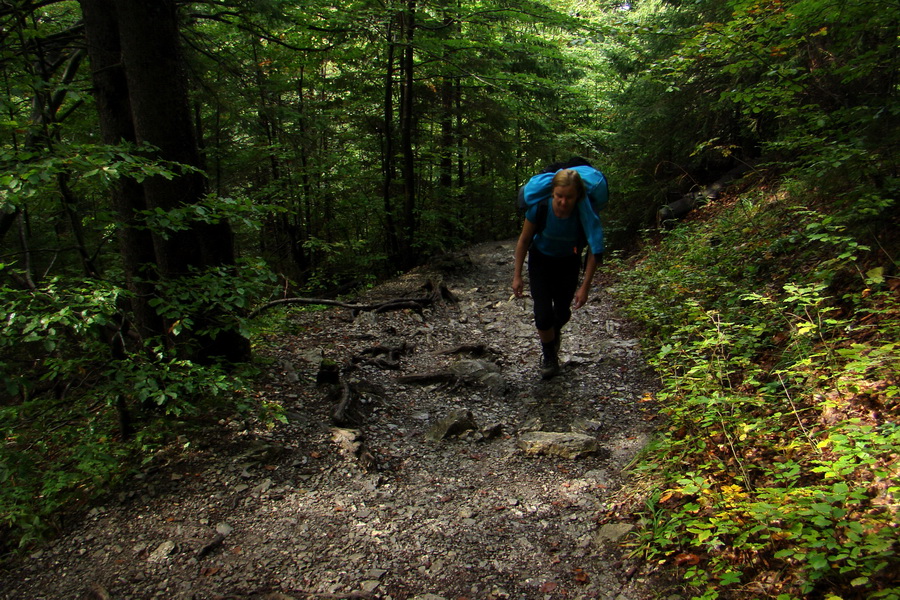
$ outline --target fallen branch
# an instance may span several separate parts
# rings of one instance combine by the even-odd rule
[[[379,312],[386,312],[392,310],[401,310],[405,308],[416,308],[420,309],[433,302],[433,297],[429,297],[406,299],[398,299],[376,304],[354,304],[334,300],[315,298],[294,297],[270,301],[258,307],[249,313],[248,318],[254,318],[269,309],[277,306],[291,304],[316,305],[335,306],[348,309],[355,313],[372,311]]]
[[[297,297],[274,300],[261,305],[249,313],[248,318],[254,318],[266,310],[277,306],[291,304],[316,305],[334,306],[351,310],[354,316],[362,312],[370,312],[380,313],[407,309],[411,309],[420,312],[425,307],[443,300],[454,302],[458,301],[454,294],[443,284],[436,284],[430,280],[423,287],[430,294],[426,296],[415,298],[401,298],[373,304],[357,304],[328,299]]]

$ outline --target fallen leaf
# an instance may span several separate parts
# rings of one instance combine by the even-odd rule
[[[555,582],[544,582],[540,587],[541,593],[550,593],[556,590],[559,585]]]
[[[589,575],[581,569],[577,568],[573,570],[573,574],[576,582],[580,584],[587,584],[590,580]]]
[[[701,558],[695,554],[689,553],[683,553],[675,556],[675,564],[678,566],[693,566],[699,564]]]

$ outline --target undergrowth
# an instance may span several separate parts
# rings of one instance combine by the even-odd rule
[[[716,218],[697,218],[670,231],[652,249],[622,268],[617,289],[630,316],[645,326],[647,342],[665,389],[658,395],[666,423],[637,470],[657,484],[642,513],[633,551],[679,576],[694,598],[856,599],[900,598],[898,545],[900,482],[900,391],[897,368],[900,363],[900,281],[892,255],[898,244],[889,219],[890,201],[856,202],[850,210],[825,211],[806,191],[784,189],[757,193],[708,209]]]
[[[211,417],[237,412],[251,413],[268,425],[286,419],[279,403],[247,396],[246,384],[255,374],[255,365],[200,364],[185,358],[159,340],[149,339],[116,351],[108,333],[126,318],[120,311],[125,290],[100,281],[64,282],[53,280],[32,291],[0,285],[0,319],[5,325],[0,351],[0,553],[31,548],[50,539],[64,527],[68,519],[105,494],[115,491],[128,475],[145,467],[187,431],[203,427]],[[205,299],[214,296],[241,308],[247,294],[239,285],[216,285],[204,277],[203,296],[183,288],[180,309],[190,315],[203,313],[190,303],[209,306]],[[273,327],[265,318],[246,325],[248,335]],[[189,317],[176,320],[188,327]]]

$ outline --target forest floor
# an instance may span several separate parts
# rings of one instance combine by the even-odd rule
[[[288,423],[270,427],[245,415],[221,420],[160,454],[145,471],[47,547],[0,565],[0,599],[268,599],[345,598],[453,600],[589,598],[593,599],[642,600],[653,596],[653,572],[622,546],[647,487],[625,471],[657,426],[653,397],[657,379],[644,362],[632,327],[617,315],[612,296],[599,281],[586,306],[575,312],[562,337],[563,374],[541,381],[529,300],[510,298],[514,241],[478,244],[436,267],[421,268],[370,291],[360,302],[421,297],[428,282],[443,286],[454,295],[423,309],[352,315],[349,310],[293,311],[284,329],[265,337],[254,350],[268,365],[254,392],[260,400],[282,403]],[[316,384],[323,357],[341,368],[341,385]],[[348,413],[356,422],[336,428],[333,419],[337,401],[352,398]]]

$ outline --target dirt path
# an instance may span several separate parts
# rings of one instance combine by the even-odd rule
[[[230,598],[527,599],[584,598],[639,600],[649,597],[648,582],[615,542],[628,525],[608,522],[622,500],[623,469],[645,442],[654,425],[650,396],[655,384],[625,323],[615,315],[609,295],[598,285],[563,334],[563,375],[541,382],[537,371],[538,351],[527,301],[510,299],[513,241],[478,245],[439,271],[419,270],[372,291],[371,298],[420,297],[422,283],[440,278],[458,299],[425,310],[351,316],[343,309],[303,313],[256,350],[272,362],[258,395],[284,404],[290,424],[269,430],[252,420],[228,420],[202,439],[190,440],[189,452],[160,456],[158,465],[48,548],[2,568],[0,598],[197,599]],[[342,379],[356,391],[362,422],[353,430],[336,430],[330,421],[336,400],[314,382],[323,355],[345,369]],[[529,454],[518,445],[535,431],[561,433],[575,430],[596,441],[596,452],[576,458]],[[461,434],[433,441],[432,427],[450,414],[471,415]],[[400,384],[400,376],[436,372],[456,374],[446,382]],[[440,353],[462,345],[484,345],[484,355]],[[373,348],[402,349],[397,370]]]

